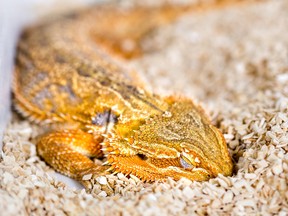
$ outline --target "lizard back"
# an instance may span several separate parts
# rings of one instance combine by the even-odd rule
[[[102,45],[107,42],[100,41],[105,31],[111,42],[126,40],[129,34],[135,42],[158,26],[177,16],[178,10],[174,12],[169,9],[155,9],[147,16],[146,9],[133,10],[133,12],[102,7],[88,10],[84,13],[66,16],[56,22],[51,21],[29,29],[24,32],[18,45],[18,49],[14,90],[16,105],[23,114],[38,122],[56,122],[79,121],[85,123],[90,123],[92,118],[97,114],[113,107],[117,115],[121,116],[120,120],[124,122],[136,118],[144,118],[154,113],[165,112],[167,105],[159,96],[148,92],[139,86],[137,80],[133,79],[133,75],[119,65],[116,60],[111,59]],[[103,27],[108,21],[113,26],[118,26],[118,30],[108,31]],[[139,54],[139,49],[134,49],[128,57]],[[134,27],[143,24],[138,32]],[[148,21],[142,18],[144,14]],[[133,21],[132,25],[126,23]]]

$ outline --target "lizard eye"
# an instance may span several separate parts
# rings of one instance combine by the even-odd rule
[[[187,161],[189,160],[183,156],[180,157],[180,162],[181,166],[185,169],[192,169],[195,167]]]

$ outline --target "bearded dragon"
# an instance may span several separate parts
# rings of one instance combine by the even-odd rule
[[[38,123],[51,125],[51,131],[41,137],[36,146],[38,154],[48,164],[57,171],[77,180],[84,184],[83,176],[90,174],[98,177],[111,171],[134,175],[145,181],[165,180],[168,176],[177,180],[183,177],[197,181],[203,181],[215,177],[219,174],[227,176],[231,175],[233,166],[224,137],[217,128],[213,126],[201,107],[188,98],[172,96],[164,97],[150,92],[140,85],[132,73],[128,72],[120,61],[112,57],[111,53],[117,54],[122,53],[126,59],[141,55],[142,51],[138,42],[146,35],[157,27],[170,22],[183,13],[183,8],[171,7],[120,9],[110,6],[100,6],[31,27],[23,33],[19,42],[16,59],[15,74],[13,89],[16,108],[31,120]],[[95,158],[106,158],[105,164],[97,165],[91,160]],[[128,49],[121,42],[129,40],[133,45],[134,49]]]

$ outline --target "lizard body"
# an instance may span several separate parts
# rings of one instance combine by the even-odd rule
[[[193,180],[200,181],[207,180],[220,174],[231,175],[233,166],[222,134],[210,121],[200,106],[194,104],[192,100],[182,97],[163,97],[149,92],[135,80],[132,73],[128,73],[120,63],[112,59],[108,52],[103,47],[114,47],[116,52],[123,52],[122,48],[113,42],[128,39],[137,42],[144,35],[158,26],[171,21],[180,14],[179,10],[169,8],[121,10],[105,8],[91,9],[39,25],[26,30],[19,43],[16,61],[16,70],[13,90],[15,98],[15,104],[18,110],[33,121],[57,126],[57,130],[51,132],[41,137],[37,145],[37,152],[44,160],[56,170],[82,182],[83,176],[88,174],[99,175],[106,174],[108,169],[126,174],[133,174],[146,181],[165,180],[168,176],[177,179],[184,177]],[[141,50],[135,43],[136,49],[128,50],[125,54],[127,59],[141,54]],[[99,166],[92,162],[91,157],[108,157],[105,165]],[[107,29],[106,25],[112,25]],[[139,27],[138,31],[135,26]]]

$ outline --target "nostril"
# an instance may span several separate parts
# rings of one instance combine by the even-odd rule
[[[142,154],[137,154],[138,157],[142,160],[147,160],[148,158],[146,155]]]

